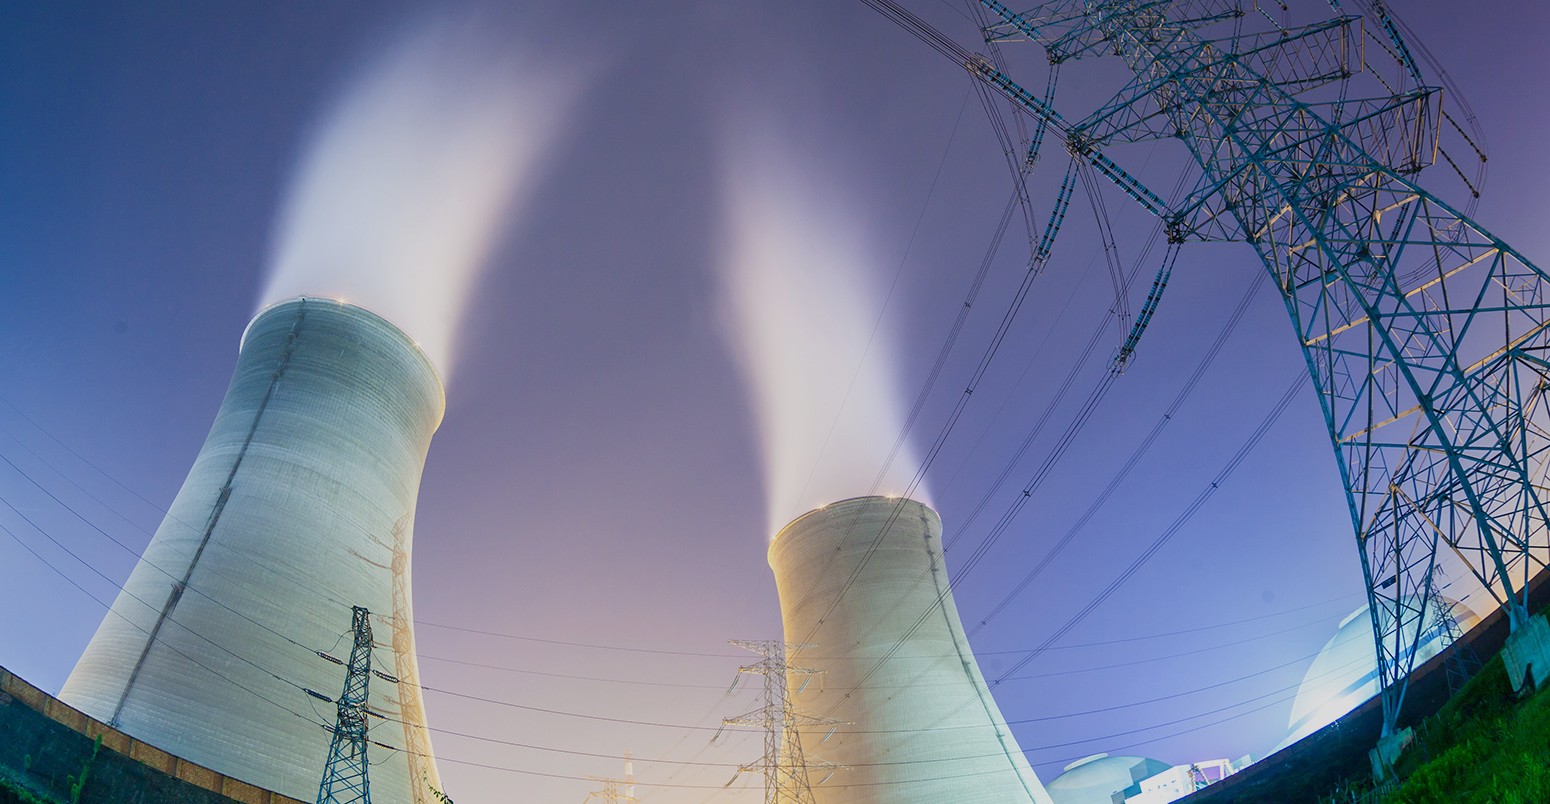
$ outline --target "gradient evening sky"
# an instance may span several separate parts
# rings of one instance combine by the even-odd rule
[[[959,310],[1007,197],[1007,170],[966,75],[860,3],[835,1],[550,4],[276,3],[0,4],[0,450],[0,494],[113,581],[126,579],[134,558],[30,485],[23,471],[125,545],[143,547],[203,440],[266,280],[278,210],[310,137],[352,75],[409,29],[467,19],[521,56],[525,82],[575,86],[564,121],[504,216],[458,332],[447,414],[429,456],[417,514],[414,589],[423,680],[426,700],[446,790],[460,801],[579,801],[632,750],[646,802],[759,801],[755,778],[720,786],[761,750],[756,734],[709,739],[719,719],[754,707],[748,684],[725,696],[741,658],[724,641],[779,637],[778,602],[764,553],[769,523],[796,512],[767,511],[761,441],[727,322],[722,270],[736,233],[801,232],[777,212],[762,231],[740,177],[783,175],[785,196],[813,195],[812,209],[785,211],[827,223],[793,253],[861,250],[864,333],[887,301],[872,360],[890,359],[896,407],[909,408]],[[1360,578],[1341,491],[1316,402],[1308,388],[1204,508],[1113,597],[995,696],[1042,779],[1086,753],[1139,753],[1175,762],[1263,752],[1284,734],[1290,694],[1313,654],[1359,601]],[[987,677],[996,677],[1091,599],[1176,517],[1242,444],[1303,363],[1278,301],[1262,286],[1233,339],[1126,484],[1043,576],[972,637]],[[1052,262],[926,481],[961,565],[1044,458],[1124,333],[1113,324],[1047,427],[977,518],[969,520],[1114,301],[1085,198],[1079,195]],[[1188,245],[1137,360],[1020,515],[955,591],[965,624],[979,624],[1088,506],[1176,393],[1259,268],[1246,245]],[[1544,208],[1549,124],[1541,54],[1550,8],[1533,2],[1394,2],[1453,76],[1489,133],[1490,175],[1476,218],[1534,260],[1550,259]],[[103,608],[8,538],[0,541],[0,665],[57,692],[103,615]],[[917,453],[944,423],[1021,274],[1027,243],[1014,227],[915,431]],[[1114,88],[1112,63],[1068,65],[1059,102],[1080,116]],[[3,509],[0,522],[101,601],[116,590]],[[1127,263],[1151,229],[1144,213],[1112,194],[1106,199]],[[954,3],[912,4],[967,46],[976,40]],[[814,489],[812,498],[866,494],[884,455],[874,454],[849,488]],[[1053,148],[1039,179],[1041,220],[1064,162]],[[835,310],[795,293],[781,314],[799,321]],[[1146,144],[1112,153],[1139,171],[1154,155]],[[1044,86],[1037,59],[1022,53],[1024,83]],[[1156,266],[1146,263],[1130,294],[1135,309]],[[475,699],[574,712],[547,715]],[[446,623],[526,640],[447,630]]]

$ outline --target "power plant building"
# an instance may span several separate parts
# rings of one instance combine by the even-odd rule
[[[243,338],[235,372],[207,439],[159,528],[60,693],[60,699],[133,737],[231,777],[303,800],[315,800],[329,750],[335,707],[315,696],[339,697],[347,671],[317,652],[345,657],[350,649],[351,606],[362,606],[377,615],[370,698],[370,786],[378,801],[429,802],[440,785],[425,726],[411,626],[409,559],[418,486],[429,443],[444,414],[444,393],[436,370],[409,336],[362,307],[307,297],[272,305],[255,316]]]
[[[1056,804],[1108,804],[1138,802],[1148,799],[1152,800],[1149,804],[1171,801],[1193,791],[1193,786],[1188,790],[1167,790],[1167,796],[1156,794],[1148,782],[1166,777],[1174,767],[1162,761],[1145,757],[1098,754],[1077,760],[1065,766],[1062,773],[1050,781],[1048,788]]]
[[[970,649],[950,591],[941,548],[941,520],[929,507],[909,499],[866,497],[837,502],[799,517],[776,535],[768,554],[778,587],[786,642],[793,644],[788,664],[820,671],[815,677],[793,671],[788,683],[801,716],[835,721],[798,729],[817,804],[961,804],[1029,802],[1051,804],[1050,797],[1024,757],[992,697]],[[824,762],[841,766],[831,775],[810,772]]]
[[[1135,756],[1114,756],[1098,753],[1067,764],[1060,775],[1050,781],[1047,788],[1056,804],[1166,804],[1184,798],[1199,789],[1221,780],[1247,764],[1247,758],[1236,763],[1221,759],[1173,765],[1151,758]]]

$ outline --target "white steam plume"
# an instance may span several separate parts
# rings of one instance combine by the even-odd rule
[[[554,81],[536,59],[514,58],[512,44],[495,42],[470,23],[439,21],[408,32],[355,75],[313,133],[284,200],[274,235],[268,281],[259,307],[303,294],[342,298],[386,317],[419,342],[445,379],[451,369],[457,325],[478,274],[502,228],[533,189],[539,165],[572,105],[577,79]]]
[[[903,423],[892,334],[877,323],[885,301],[876,261],[878,252],[863,234],[863,221],[831,176],[814,164],[796,156],[770,125],[741,127],[724,161],[729,236],[722,256],[721,309],[751,401],[762,447],[770,535],[799,514],[836,500],[868,494],[894,447]],[[919,464],[907,445],[896,455],[876,493],[903,494]],[[919,488],[910,495],[925,502],[925,489]]]

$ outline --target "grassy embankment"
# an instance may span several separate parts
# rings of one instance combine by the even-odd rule
[[[1370,779],[1351,779],[1321,799],[1325,802],[1381,802],[1385,804],[1470,804],[1537,804],[1550,801],[1550,691],[1542,690],[1523,701],[1514,700],[1500,656],[1493,657],[1442,710],[1415,727],[1416,741],[1403,753],[1396,769],[1400,784],[1384,792],[1375,791]]]

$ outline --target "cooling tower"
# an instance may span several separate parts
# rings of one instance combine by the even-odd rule
[[[431,801],[430,787],[441,788],[426,735],[410,627],[409,554],[418,485],[429,442],[444,413],[443,388],[431,363],[404,333],[364,308],[306,297],[264,309],[247,328],[231,382],[206,440],[169,511],[60,694],[64,701],[150,744],[229,776],[304,800],[315,800],[328,752],[334,708],[304,691],[339,697],[346,668],[320,658],[316,650],[347,658],[352,604],[375,612],[373,667],[387,675],[370,678],[370,708],[385,717],[371,719],[370,786],[379,802]]]
[[[822,760],[849,768],[810,776],[817,804],[970,804],[1024,802],[1050,803],[1049,796],[1026,761],[991,696],[970,649],[950,592],[942,557],[940,518],[930,508],[913,500],[866,497],[837,502],[799,517],[778,534],[768,550],[781,601],[785,640],[800,644],[789,657],[791,666],[823,671],[815,679],[793,671],[789,688],[807,687],[793,697],[799,714],[841,720],[842,724],[804,728],[800,734],[809,769]]]

